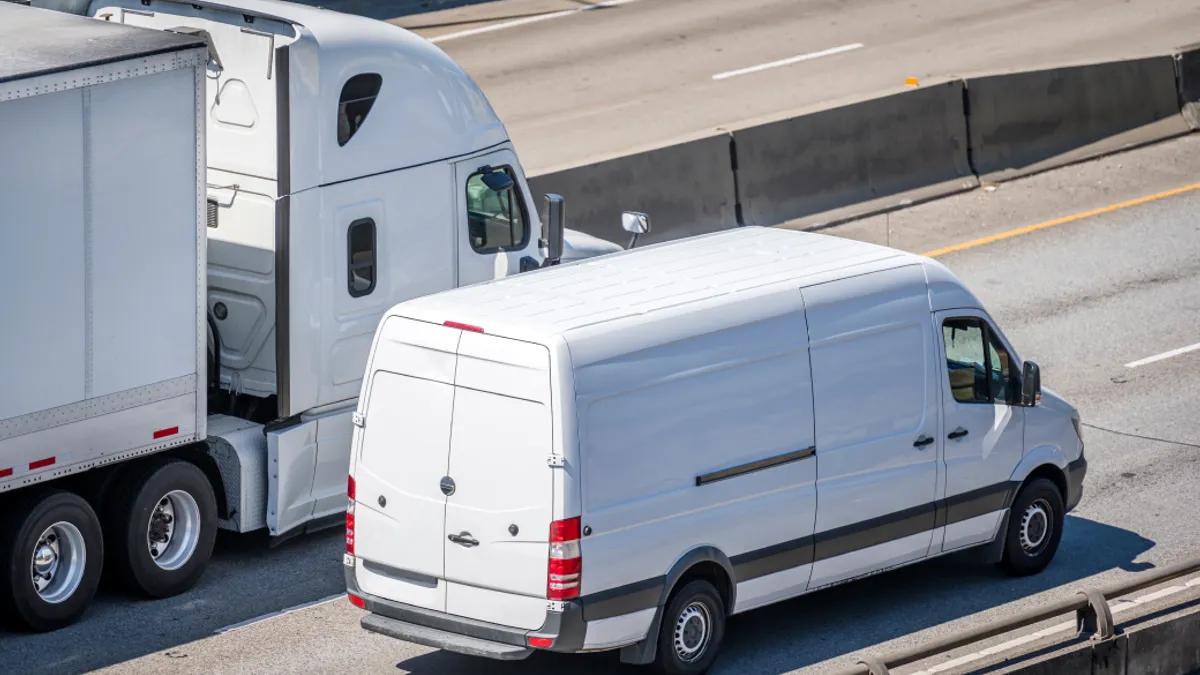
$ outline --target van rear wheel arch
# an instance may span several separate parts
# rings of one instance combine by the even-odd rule
[[[642,641],[621,649],[620,658],[622,663],[634,665],[647,665],[655,662],[663,613],[675,593],[694,580],[707,580],[716,588],[723,602],[727,616],[732,614],[736,599],[736,583],[731,562],[723,552],[712,546],[701,546],[688,551],[678,558],[665,576],[660,596],[656,606],[656,611],[646,636]]]
[[[727,614],[731,614],[736,600],[736,585],[731,562],[723,552],[713,546],[705,546],[690,550],[678,559],[666,576],[662,592],[657,606],[661,608],[667,604],[674,593],[693,579],[705,579],[711,582],[719,591],[725,604]]]

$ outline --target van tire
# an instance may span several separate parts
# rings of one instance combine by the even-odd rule
[[[655,670],[666,675],[703,675],[711,668],[716,659],[723,640],[725,629],[726,607],[717,589],[706,580],[698,579],[689,582],[673,594],[664,611],[659,634]],[[696,650],[689,658],[687,652],[690,648]]]
[[[53,631],[75,623],[87,610],[99,585],[103,567],[104,547],[100,522],[90,505],[78,495],[60,490],[50,490],[21,501],[5,503],[0,532],[0,621],[12,628],[44,632]],[[56,562],[46,571],[53,576],[39,594],[31,578],[31,564],[46,532],[51,534],[45,540],[55,552]]]
[[[207,567],[215,543],[217,524],[216,499],[209,481],[202,470],[189,462],[167,458],[155,458],[125,475],[115,489],[113,506],[106,516],[108,560],[115,577],[124,588],[136,594],[152,598],[166,598],[185,592],[194,586]],[[166,544],[156,544],[152,549],[160,554],[153,556],[149,530],[152,518],[161,518],[169,515],[172,529]]]
[[[1064,501],[1058,488],[1050,479],[1038,478],[1024,486],[1018,494],[1011,507],[1005,539],[1004,554],[998,566],[1010,575],[1018,577],[1027,576],[1039,573],[1051,562],[1057,551],[1062,535],[1064,519]]]

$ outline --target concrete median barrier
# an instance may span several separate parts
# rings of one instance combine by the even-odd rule
[[[529,179],[531,192],[539,202],[543,193],[554,192],[566,197],[567,226],[616,243],[627,244],[629,236],[621,227],[621,211],[641,211],[651,216],[652,232],[638,241],[647,244],[737,227],[736,198],[731,159],[730,137],[726,134],[717,134],[669,146],[534,176]]]
[[[973,168],[983,181],[1006,180],[1189,132],[1180,112],[1173,58],[1164,56],[971,78],[966,83]]]
[[[746,224],[772,225],[787,222],[789,227],[814,227],[941,196],[979,185],[970,170],[967,154],[967,132],[962,108],[963,82],[953,81],[733,131],[737,150],[739,192]]]
[[[1200,43],[1181,48],[1175,55],[1176,72],[1183,117],[1192,130],[1200,130]]]

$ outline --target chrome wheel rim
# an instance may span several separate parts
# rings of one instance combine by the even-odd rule
[[[680,614],[676,622],[673,639],[673,644],[677,655],[682,661],[690,663],[695,661],[702,657],[710,640],[712,622],[710,612],[706,605],[700,602],[692,602],[686,606]]]
[[[200,515],[198,505],[193,497],[187,492],[176,490],[161,497],[153,508],[147,525],[146,536],[147,549],[152,559],[159,568],[168,571],[177,570],[188,562],[197,548],[200,532]]]
[[[77,591],[82,581],[86,565],[86,546],[82,533],[74,524],[60,520],[46,528],[40,536],[31,556],[31,582],[39,597],[47,603],[58,604],[67,600]]]
[[[1045,499],[1037,499],[1027,507],[1022,517],[1019,538],[1020,544],[1024,552],[1031,556],[1035,556],[1041,553],[1046,547],[1052,535],[1053,526],[1051,518],[1052,508]]]

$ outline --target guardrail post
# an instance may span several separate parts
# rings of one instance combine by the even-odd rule
[[[1079,595],[1084,595],[1088,602],[1088,607],[1076,610],[1076,619],[1077,629],[1080,635],[1089,635],[1092,639],[1103,640],[1111,639],[1115,634],[1114,625],[1110,608],[1103,594],[1096,590],[1079,591]]]
[[[858,664],[868,667],[869,675],[890,675],[890,672],[884,662],[877,657],[870,655],[866,655],[859,659]]]

